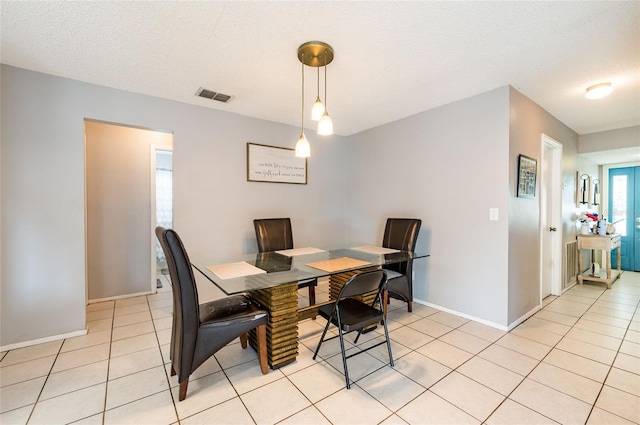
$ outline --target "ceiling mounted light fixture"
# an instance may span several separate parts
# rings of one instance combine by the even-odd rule
[[[332,47],[326,43],[319,41],[309,41],[299,46],[298,51],[298,58],[303,65],[302,74],[303,83],[302,86],[302,100],[304,104],[304,65],[317,68],[317,97],[312,109],[311,119],[318,122],[318,134],[323,135],[329,135],[333,134],[333,124],[326,108],[327,98],[327,80],[326,71],[327,65],[333,61],[334,55],[334,51]],[[319,68],[324,66],[324,77],[325,81],[324,92],[325,101],[323,105],[319,95],[320,91],[320,81]],[[302,126],[302,135],[304,135],[304,120]],[[303,106],[303,116],[304,114],[304,105]]]
[[[598,83],[587,88],[585,96],[588,99],[600,99],[605,97],[609,95],[613,90],[612,84],[609,82]]]

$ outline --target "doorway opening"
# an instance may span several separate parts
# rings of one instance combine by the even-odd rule
[[[86,231],[87,302],[91,303],[154,293],[157,291],[155,226],[156,220],[156,161],[155,154],[157,150],[172,151],[173,133],[93,120],[85,119],[85,174],[86,202],[85,209]]]

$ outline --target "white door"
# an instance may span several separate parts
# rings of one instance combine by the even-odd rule
[[[542,139],[542,147],[540,205],[541,265],[541,273],[540,290],[541,300],[550,295],[560,295],[562,288],[561,278],[562,274],[562,224],[561,219],[562,197],[562,145],[554,140],[543,134]]]

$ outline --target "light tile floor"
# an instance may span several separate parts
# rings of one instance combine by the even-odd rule
[[[640,273],[626,272],[610,291],[595,283],[573,287],[562,296],[546,298],[543,309],[509,333],[416,303],[413,313],[407,313],[404,304],[393,301],[388,320],[396,367],[390,369],[384,345],[352,359],[349,363],[354,385],[346,391],[338,343],[323,344],[318,361],[311,359],[325,320],[300,322],[300,354],[296,362],[262,376],[253,349],[242,350],[237,342],[230,344],[203,365],[191,377],[186,401],[177,402],[177,380],[168,376],[172,305],[171,292],[88,305],[88,335],[0,353],[0,424],[288,424],[586,424],[640,424]],[[379,329],[364,336],[365,343],[382,339]],[[327,299],[326,286],[319,287],[319,299]]]

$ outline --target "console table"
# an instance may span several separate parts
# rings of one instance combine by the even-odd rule
[[[579,270],[578,279],[578,283],[582,284],[584,280],[606,283],[610,290],[612,283],[621,275],[621,265],[620,250],[621,238],[619,234],[612,235],[578,235],[577,239],[578,255],[578,264]],[[591,269],[584,271],[582,249],[596,250],[600,250],[606,253],[606,271],[603,276],[603,270],[601,269],[599,275],[595,276],[591,274]],[[616,249],[616,269],[612,270],[610,258],[610,253]]]

